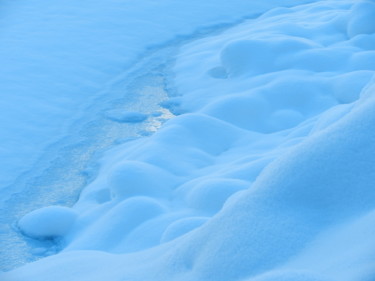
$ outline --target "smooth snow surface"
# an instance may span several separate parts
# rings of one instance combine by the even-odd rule
[[[59,253],[0,275],[0,280],[15,281],[86,281],[119,280],[191,281],[373,281],[375,277],[375,112],[375,2],[367,0],[326,0],[295,4],[290,1],[216,1],[211,3],[162,1],[158,4],[144,0],[122,3],[128,8],[120,11],[139,21],[134,30],[131,21],[112,29],[130,38],[125,48],[135,48],[128,55],[135,59],[138,52],[137,43],[145,47],[170,40],[181,34],[192,32],[197,28],[235,21],[247,16],[253,17],[215,34],[185,41],[174,56],[175,64],[168,70],[170,97],[161,104],[177,115],[147,136],[112,145],[102,156],[97,175],[83,190],[72,208],[56,206],[41,208],[18,218],[18,226],[25,235],[40,239],[49,239]],[[134,107],[123,111],[108,108],[100,113],[104,119],[120,124],[142,125],[159,116],[160,112],[144,112]],[[121,60],[113,56],[113,61],[97,61],[98,67],[117,65]],[[160,33],[144,27],[151,22]],[[76,87],[72,80],[67,80],[67,86]],[[35,246],[34,253],[46,251]],[[105,12],[114,13],[109,4]],[[121,5],[122,1],[113,1],[114,5]],[[129,30],[121,30],[128,23]],[[89,82],[94,76],[85,76]]]
[[[77,214],[71,208],[56,206],[48,206],[50,207],[41,208],[29,213],[19,220],[18,224],[20,229],[24,234],[33,238],[41,239],[45,239],[57,237],[66,235],[74,224]]]

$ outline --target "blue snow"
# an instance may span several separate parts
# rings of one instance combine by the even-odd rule
[[[59,1],[46,5],[45,1],[30,0],[22,5],[14,1],[4,1],[2,19],[4,31],[0,52],[1,130],[0,206],[2,210],[0,235],[2,250],[0,279],[15,281],[86,281],[119,280],[191,281],[371,281],[375,275],[375,94],[375,2],[370,0],[252,1],[148,1]]]

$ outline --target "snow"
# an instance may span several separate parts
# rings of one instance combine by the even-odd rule
[[[178,36],[187,38],[200,28],[208,28],[221,24],[229,24],[240,20],[244,17],[257,14],[275,5],[276,1],[265,3],[247,4],[240,0],[230,3],[217,5],[213,2],[201,3],[197,1],[177,1],[163,0],[157,5],[150,0],[140,2],[122,1],[111,1],[105,5],[100,1],[86,1],[78,3],[74,1],[58,1],[51,6],[48,1],[35,0],[18,2],[6,0],[2,2],[2,24],[4,28],[0,50],[1,61],[0,72],[2,79],[0,91],[6,98],[1,101],[1,121],[3,134],[0,155],[2,169],[0,187],[5,188],[13,183],[14,179],[35,163],[48,146],[65,136],[74,121],[80,120],[83,114],[87,119],[87,108],[98,98],[106,94],[118,77],[140,57]],[[285,5],[294,2],[285,0]],[[168,9],[167,15],[161,12]],[[192,18],[191,11],[196,11]]]
[[[33,238],[44,239],[54,238],[56,237],[63,236],[68,233],[70,229],[73,225],[77,216],[76,212],[70,208],[58,206],[49,206],[34,211],[29,213],[23,217],[19,220],[18,225],[20,229],[24,234]]]
[[[176,61],[163,75],[168,75],[170,98],[161,104],[176,114],[153,133],[139,138],[113,144],[101,155],[97,174],[84,188],[73,207],[52,206],[35,210],[19,218],[18,225],[22,232],[38,239],[58,237],[59,253],[0,274],[0,278],[11,281],[88,280],[127,280],[284,281],[347,281],[372,280],[375,275],[375,244],[373,238],[375,231],[375,189],[375,119],[374,9],[374,2],[366,0],[329,0],[295,4],[290,1],[270,1],[200,3],[196,1],[183,2],[163,1],[158,4],[144,0],[125,5],[123,11],[139,24],[133,30],[131,21],[119,22],[121,26],[129,27],[122,36],[129,36],[129,54],[134,60],[139,52],[138,44],[147,47],[170,40],[173,46],[183,32],[191,33],[195,28],[215,25],[218,32],[181,42],[178,52],[170,54]],[[120,106],[100,113],[116,123],[147,123],[148,118],[159,117],[158,112],[124,108]],[[98,67],[112,67],[121,61],[114,56],[113,60],[96,61]],[[254,16],[224,29],[221,24],[241,19],[250,14]],[[149,25],[160,28],[160,34],[154,35]],[[44,250],[34,246],[35,256]],[[106,13],[118,15],[110,6]],[[94,77],[82,75],[89,81]],[[96,12],[95,4],[89,11]]]
[[[115,198],[120,200],[139,195],[154,197],[166,197],[171,190],[171,188],[168,183],[175,177],[166,171],[155,166],[145,163],[137,161],[125,161],[112,169],[108,176],[108,184],[112,198]]]
[[[171,118],[173,114],[157,105],[166,99],[166,67],[171,63],[172,55],[182,43],[232,25],[280,4],[275,1],[267,3],[245,3],[240,0],[218,4],[213,2],[161,0],[157,2],[146,0],[141,2],[112,0],[105,3],[101,1],[55,1],[52,6],[49,1],[18,1],[4,0],[1,4],[1,17],[2,34],[0,48],[0,91],[2,95],[0,106],[1,137],[0,142],[0,206],[8,212],[0,213],[0,237],[1,243],[0,256],[8,255],[6,259],[1,260],[1,267],[11,268],[32,260],[32,255],[22,259],[31,248],[11,225],[18,218],[35,209],[53,204],[71,206],[77,199],[79,191],[94,177],[99,156],[112,145],[150,134],[159,128],[165,119]],[[134,122],[114,122],[104,115],[112,110],[137,113],[117,115],[115,119]],[[146,114],[150,117],[140,123],[140,117]],[[284,5],[290,5],[293,1],[285,0]],[[150,115],[156,112],[161,113],[160,117]]]
[[[373,19],[375,15],[375,3],[372,1],[358,1],[352,9],[350,19],[348,23],[348,37],[354,37],[358,35],[365,34],[372,34],[375,32],[375,28],[373,23]]]
[[[164,232],[160,240],[161,243],[164,243],[170,241],[179,237],[187,233],[204,224],[207,220],[207,218],[201,217],[188,217],[190,218],[186,218],[178,220],[177,220],[169,225]]]

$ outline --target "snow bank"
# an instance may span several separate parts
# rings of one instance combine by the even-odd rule
[[[79,214],[74,225],[64,237],[65,250],[58,254],[2,275],[13,280],[124,280],[203,280],[222,281],[235,280],[258,281],[290,280],[307,281],[347,281],[370,280],[375,276],[373,235],[374,231],[375,131],[375,85],[371,30],[355,26],[356,10],[373,3],[368,1],[317,1],[311,4],[272,9],[257,18],[246,21],[220,34],[191,42],[180,49],[175,66],[175,85],[181,96],[174,100],[182,114],[168,121],[152,136],[116,146],[103,157],[102,166],[97,178],[85,188],[73,209]]]

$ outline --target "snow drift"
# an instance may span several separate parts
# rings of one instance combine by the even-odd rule
[[[180,49],[174,69],[174,82],[179,96],[170,99],[182,114],[166,122],[154,135],[112,147],[103,157],[98,177],[85,188],[72,210],[77,216],[67,232],[61,233],[59,241],[64,249],[58,254],[3,274],[4,280],[114,280],[171,280],[322,281],[371,281],[375,275],[375,245],[373,238],[375,231],[375,135],[374,22],[371,16],[375,10],[374,1],[316,1],[310,4],[270,9],[258,17],[246,21],[219,34],[190,42]],[[20,220],[19,226],[27,235],[41,226],[32,213]],[[49,215],[54,217],[56,209],[50,209]],[[30,221],[25,229],[23,221]]]

